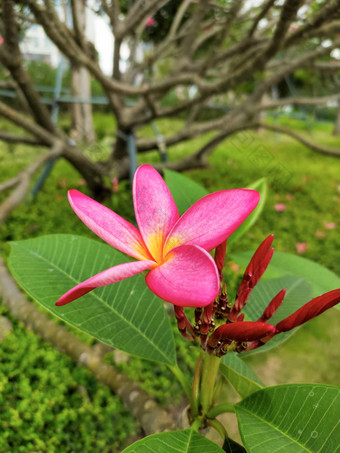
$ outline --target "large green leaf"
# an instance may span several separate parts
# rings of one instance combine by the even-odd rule
[[[260,194],[260,201],[255,209],[240,226],[228,239],[228,244],[230,244],[238,239],[246,233],[257,220],[263,210],[267,197],[268,188],[266,178],[262,178],[247,187],[249,189],[257,190]]]
[[[161,433],[148,436],[143,439],[136,442],[121,452],[123,453],[223,453],[223,450],[217,445],[199,434],[195,431],[190,429],[185,430]]]
[[[171,193],[178,208],[180,216],[191,206],[198,200],[203,197],[209,193],[204,187],[198,184],[189,178],[186,177],[179,173],[169,170],[165,169],[164,171],[165,181],[168,186]]]
[[[253,290],[249,299],[243,311],[246,315],[247,320],[257,321],[274,296],[283,289],[287,290],[286,295],[282,304],[269,323],[276,324],[297,310],[311,299],[311,287],[304,279],[292,276],[287,276],[282,278],[264,281],[260,281]],[[251,354],[259,352],[263,352],[276,346],[288,339],[297,329],[291,331],[279,334],[269,341],[266,345],[246,354]]]
[[[52,235],[35,239],[12,243],[12,251],[9,264],[12,273],[19,283],[31,297],[61,319],[107,344],[127,352],[147,359],[175,365],[175,355],[174,340],[169,321],[161,301],[147,287],[143,276],[139,275],[112,285],[96,289],[80,299],[62,307],[56,307],[55,302],[66,291],[95,274],[113,266],[127,261],[126,257],[108,245],[83,237],[68,235]]]
[[[271,279],[285,276],[286,275],[293,275],[304,278],[312,287],[312,297],[316,297],[331,290],[340,288],[340,279],[336,274],[319,264],[305,258],[284,252],[275,252],[269,266],[263,276],[264,279]],[[243,267],[245,268],[249,262],[254,252],[243,252],[245,253],[232,254],[232,259]]]
[[[235,405],[241,436],[248,453],[301,453],[305,452],[314,453],[335,453],[339,451],[340,443],[339,417],[340,411],[340,389],[332,386],[312,384],[291,384],[271,387],[258,391],[239,403]]]
[[[222,362],[220,368],[220,370],[223,375],[230,383],[239,395],[244,398],[255,392],[263,388],[263,384],[252,370],[242,359],[238,354],[234,353],[230,353],[222,357]]]

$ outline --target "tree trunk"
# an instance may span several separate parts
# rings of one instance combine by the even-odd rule
[[[71,114],[72,120],[71,131],[71,135],[76,141],[80,141],[88,143],[94,142],[96,139],[92,117],[92,104],[80,102],[71,104]],[[91,80],[89,72],[86,68],[73,63],[71,66],[71,73],[72,95],[77,98],[81,98],[87,100],[91,99]],[[85,3],[81,0],[72,0],[72,15],[73,27],[76,34],[77,38],[81,44],[84,39],[86,30],[86,14]]]
[[[99,164],[88,159],[81,153],[77,150],[70,147],[64,149],[63,155],[77,170],[82,176],[85,180],[95,199],[99,201],[103,200],[111,195],[111,191],[104,181],[104,176],[108,176],[106,169]]]
[[[84,103],[80,102],[71,104],[71,116],[72,120],[71,131],[71,135],[77,142],[82,141],[80,142],[90,143],[96,141],[96,135],[94,129],[92,117],[92,105],[89,103]],[[72,65],[71,69],[72,91],[72,96],[86,100],[91,98],[90,76],[86,68]]]
[[[333,135],[338,136],[340,135],[340,101],[338,101],[338,105],[337,114],[335,122],[333,131]]]

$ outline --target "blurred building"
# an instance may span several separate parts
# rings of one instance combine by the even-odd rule
[[[31,25],[27,30],[20,44],[21,51],[25,60],[31,61],[34,60],[42,61],[49,64],[54,67],[56,67],[58,63],[58,50],[54,44],[50,40],[45,33],[42,27],[35,25]]]

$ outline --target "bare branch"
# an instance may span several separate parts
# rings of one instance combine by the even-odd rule
[[[192,58],[195,47],[194,45],[196,40],[196,37],[200,31],[200,27],[206,13],[209,0],[199,0],[197,5],[191,21],[190,27],[185,37],[181,46],[180,52],[185,63],[189,62]]]
[[[130,9],[126,18],[124,22],[124,27],[121,32],[121,38],[125,37],[130,34],[133,29],[147,18],[152,15],[170,0],[137,0]]]
[[[4,141],[8,143],[18,143],[30,145],[44,146],[46,144],[42,142],[39,142],[39,141],[32,137],[14,134],[6,132],[1,131],[0,134],[0,140]]]
[[[52,146],[54,142],[55,138],[53,134],[47,131],[42,127],[34,123],[26,118],[26,117],[4,103],[0,101],[0,115],[2,115],[9,120],[33,135],[42,143],[47,146]]]
[[[266,102],[260,105],[259,110],[267,110],[282,107],[288,105],[320,105],[325,104],[329,102],[338,101],[340,98],[340,94],[336,94],[334,95],[318,97],[289,97],[280,99],[276,101]]]
[[[56,142],[53,147],[51,151],[38,158],[38,160],[29,166],[22,172],[17,176],[18,180],[16,182],[16,189],[12,193],[0,206],[0,226],[4,221],[16,207],[18,205],[24,200],[28,193],[31,178],[34,173],[45,163],[52,158],[55,158],[61,155],[63,146],[61,142]],[[5,191],[10,186],[14,187],[13,183],[14,179],[7,181],[7,187],[5,182],[1,186],[5,187]]]
[[[289,46],[304,39],[312,33],[327,21],[337,19],[340,17],[340,6],[338,0],[332,0],[327,2],[321,9],[320,7],[320,11],[310,18],[304,25],[300,27],[293,33],[288,37],[286,42],[286,46]]]
[[[0,184],[0,192],[4,192],[13,188],[20,182],[20,175],[18,175]]]
[[[104,11],[108,16],[110,19],[113,34],[119,36],[120,36],[121,32],[120,27],[121,26],[119,17],[121,12],[119,2],[119,0],[111,0],[109,4],[106,0],[101,0],[101,4]]]
[[[290,136],[305,145],[309,148],[319,153],[326,154],[331,156],[340,157],[340,150],[330,148],[319,145],[314,142],[309,140],[298,133],[290,129],[285,128],[285,127],[268,124],[264,122],[258,122],[251,127],[253,128],[263,128]]]
[[[338,71],[340,70],[340,61],[333,60],[331,61],[327,62],[323,61],[315,62],[314,61],[313,66],[316,68],[325,70]]]
[[[5,27],[5,40],[0,52],[0,60],[4,66],[6,66],[25,97],[28,104],[37,122],[47,130],[51,132],[55,132],[55,128],[52,122],[47,109],[40,101],[40,97],[34,88],[23,66],[19,46],[18,26],[15,20],[14,4],[14,0],[4,0],[2,5],[4,18],[6,16]]]
[[[276,1],[277,0],[267,0],[267,1],[262,7],[259,13],[255,18],[250,29],[248,33],[248,38],[251,38],[254,34],[257,28],[259,23],[267,14],[274,5]]]
[[[286,35],[291,24],[296,18],[298,10],[303,4],[304,0],[286,0],[282,8],[280,17],[274,33],[270,43],[264,54],[259,57],[259,61],[267,61],[271,58],[282,48]]]

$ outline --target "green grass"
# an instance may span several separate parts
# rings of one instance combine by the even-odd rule
[[[0,409],[1,451],[25,452],[54,451],[118,451],[125,439],[135,428],[130,415],[125,412],[117,399],[104,387],[96,383],[89,373],[14,322],[13,332],[0,344]],[[340,274],[340,159],[315,153],[289,138],[269,133],[246,132],[232,137],[217,148],[211,156],[209,169],[189,171],[185,173],[211,191],[245,186],[266,175],[269,185],[268,199],[262,217],[253,228],[233,246],[233,250],[252,250],[270,233],[275,233],[275,249],[296,254],[296,243],[305,242],[309,245],[304,255]],[[334,347],[340,340],[338,330],[339,312],[334,309],[304,327],[278,350],[255,356],[249,360],[267,384],[303,381],[335,384],[340,371],[339,349]],[[37,198],[17,208],[0,230],[0,246],[7,256],[9,249],[7,241],[29,238],[51,233],[70,233],[95,237],[75,216],[67,201],[66,192],[71,187],[87,192],[80,177],[68,163],[59,161]],[[166,368],[132,359],[127,363],[118,364],[118,368],[137,381],[162,404],[178,404],[182,396],[178,385]],[[1,181],[13,176],[42,150],[29,147],[0,145],[0,169]],[[340,148],[339,139],[331,136],[331,124],[319,123],[309,132],[304,121],[281,118],[280,124],[292,127],[319,143]],[[85,151],[102,156],[109,152],[109,142],[113,136],[114,123],[110,117],[96,114],[96,126],[102,139],[99,153],[90,149]],[[109,200],[106,204],[133,222],[132,199],[128,183],[121,183],[118,196],[113,203]],[[176,333],[180,364],[188,375],[194,365],[192,349]],[[170,160],[178,159],[200,146],[208,139],[207,135],[170,149]],[[181,120],[162,120],[157,123],[159,130],[165,135],[181,127]],[[240,276],[228,267],[226,274],[231,292]],[[159,160],[158,153],[145,153],[139,161],[154,162]],[[277,212],[274,207],[278,202],[286,205],[285,212]],[[145,137],[154,135],[148,127],[141,131]],[[35,423],[29,420],[29,413],[39,414]],[[284,169],[285,178],[276,173],[279,167]],[[336,229],[325,228],[330,223],[336,223]],[[22,448],[23,438],[27,444]]]

